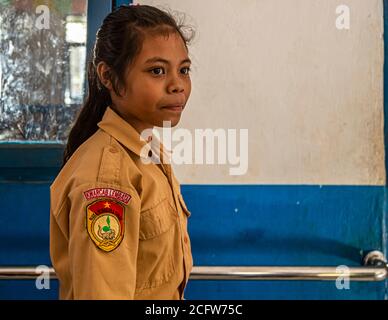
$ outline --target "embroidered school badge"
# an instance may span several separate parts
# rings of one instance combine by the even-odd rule
[[[87,230],[89,235],[98,248],[106,252],[114,251],[120,244],[124,235],[124,218],[125,208],[119,203],[110,199],[100,199],[87,206]]]

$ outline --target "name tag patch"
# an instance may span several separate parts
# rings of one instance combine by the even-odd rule
[[[110,188],[95,188],[84,192],[84,196],[86,200],[89,200],[97,198],[109,198],[117,200],[125,204],[129,204],[128,203],[131,198],[132,197],[128,194],[119,190],[114,189]]]

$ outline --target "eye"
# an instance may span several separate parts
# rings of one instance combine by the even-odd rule
[[[165,73],[163,68],[162,67],[158,67],[156,68],[152,68],[154,69],[150,70],[151,73],[155,75],[161,75]]]
[[[186,75],[187,75],[191,72],[191,68],[189,67],[185,67],[180,70],[184,72],[181,72]]]

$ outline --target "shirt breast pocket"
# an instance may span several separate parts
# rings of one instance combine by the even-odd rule
[[[174,257],[174,253],[178,249],[176,241],[180,237],[176,226],[178,222],[178,218],[176,210],[172,207],[167,198],[164,198],[155,206],[141,213],[140,218],[139,247],[138,252],[136,290],[142,290],[160,286],[169,281],[172,276],[175,272]]]

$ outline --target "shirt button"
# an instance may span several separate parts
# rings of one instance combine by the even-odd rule
[[[109,151],[112,153],[117,153],[118,151],[118,150],[114,148],[110,148]]]
[[[184,238],[184,241],[187,245],[188,239],[188,237],[186,235]]]

